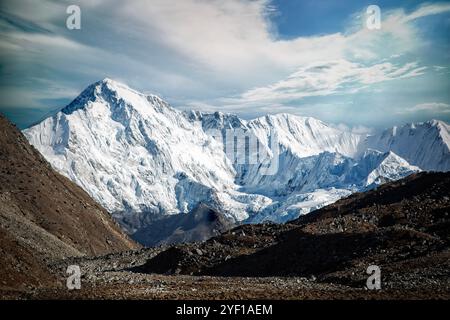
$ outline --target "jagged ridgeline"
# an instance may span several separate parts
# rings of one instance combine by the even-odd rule
[[[182,112],[173,108],[157,96],[143,94],[113,80],[106,79],[91,85],[66,107],[48,118],[24,131],[26,137],[58,171],[80,186],[115,217],[129,234],[138,236],[143,244],[154,244],[165,240],[152,238],[152,228],[163,225],[154,221],[169,217],[177,217],[182,220],[163,224],[183,228],[183,215],[192,212],[203,204],[219,214],[229,223],[273,221],[284,222],[333,202],[354,192],[367,190],[387,181],[395,180],[422,170],[445,171],[450,170],[449,125],[437,120],[397,127],[370,136],[338,129],[317,119],[286,114],[269,115],[251,120],[244,120],[235,115],[222,113]],[[224,149],[224,144],[210,132],[230,133],[243,131],[258,142],[259,150],[277,160],[277,168],[268,175],[261,163],[236,163]]]

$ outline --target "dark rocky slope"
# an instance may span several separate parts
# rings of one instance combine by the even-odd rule
[[[108,213],[89,197],[87,193],[63,176],[55,172],[42,156],[30,145],[19,130],[0,115],[0,237],[1,241],[0,252],[0,288],[21,289],[32,286],[49,285],[55,284],[55,277],[48,268],[48,264],[66,257],[88,255],[96,255],[125,250],[134,249],[139,246],[127,237],[110,217]]]
[[[363,286],[367,278],[366,269],[371,264],[381,266],[385,287],[399,288],[429,286],[450,293],[450,256],[449,252],[450,216],[450,173],[420,173],[399,181],[389,183],[369,192],[356,194],[284,225],[243,225],[201,244],[189,244],[174,246],[160,253],[136,271],[145,272],[249,277],[271,276],[292,276],[309,277],[321,282],[337,283],[358,287]]]

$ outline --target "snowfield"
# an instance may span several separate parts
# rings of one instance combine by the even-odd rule
[[[450,144],[449,125],[437,120],[393,128],[371,136],[342,131],[316,119],[285,114],[270,115],[248,121],[231,114],[178,111],[156,96],[143,94],[113,80],[105,79],[88,87],[70,104],[52,116],[23,131],[28,140],[42,153],[55,169],[79,185],[119,220],[129,233],[133,233],[152,221],[163,216],[188,213],[202,202],[237,222],[259,222],[267,220],[284,222],[333,202],[354,192],[371,188],[386,181],[395,180],[422,170],[448,171],[450,167]],[[233,133],[240,137],[244,134],[250,142],[241,142],[233,149]],[[230,150],[244,150],[243,156],[234,154]],[[278,169],[267,175],[267,165]],[[254,155],[257,161],[245,161]]]

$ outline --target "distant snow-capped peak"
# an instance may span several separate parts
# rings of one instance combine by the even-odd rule
[[[398,127],[387,129],[380,133],[367,137],[360,151],[370,148],[385,152],[391,151],[403,158],[411,164],[419,167],[424,170],[437,171],[446,171],[450,170],[450,129],[449,125],[442,121],[434,120],[425,122],[408,124]]]
[[[248,122],[248,126],[253,130],[260,139],[266,142],[269,130],[277,132],[280,142],[284,149],[288,149],[300,157],[305,157],[319,154],[324,151],[335,152],[351,157],[355,156],[357,152],[359,143],[365,138],[365,136],[337,129],[321,121],[311,117],[304,117],[283,113],[279,114],[269,115],[252,120]]]

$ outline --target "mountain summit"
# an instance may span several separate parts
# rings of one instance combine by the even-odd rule
[[[162,217],[189,213],[203,203],[233,222],[287,221],[357,191],[368,189],[386,181],[394,180],[421,170],[449,171],[450,167],[449,127],[446,123],[435,121],[390,129],[372,136],[357,134],[337,129],[317,119],[286,114],[271,115],[247,121],[231,114],[178,111],[157,96],[142,94],[116,81],[105,79],[89,86],[72,102],[59,112],[24,131],[25,137],[42,153],[55,169],[78,184],[111,213],[130,234],[143,230]],[[237,157],[234,143],[242,143],[244,154]],[[267,164],[274,164],[272,172],[267,173]],[[247,161],[256,154],[256,162]],[[138,232],[142,243],[142,232]]]
[[[67,176],[82,187],[118,219],[131,234],[161,216],[190,212],[202,202],[236,220],[245,220],[252,206],[260,207],[271,199],[258,195],[248,195],[237,191],[238,187],[234,182],[235,170],[230,161],[226,158],[221,145],[203,131],[200,125],[187,119],[182,112],[175,110],[158,97],[151,95],[144,95],[117,82],[106,79],[90,86],[69,105],[56,114],[24,132],[30,141],[43,153],[56,169]]]

